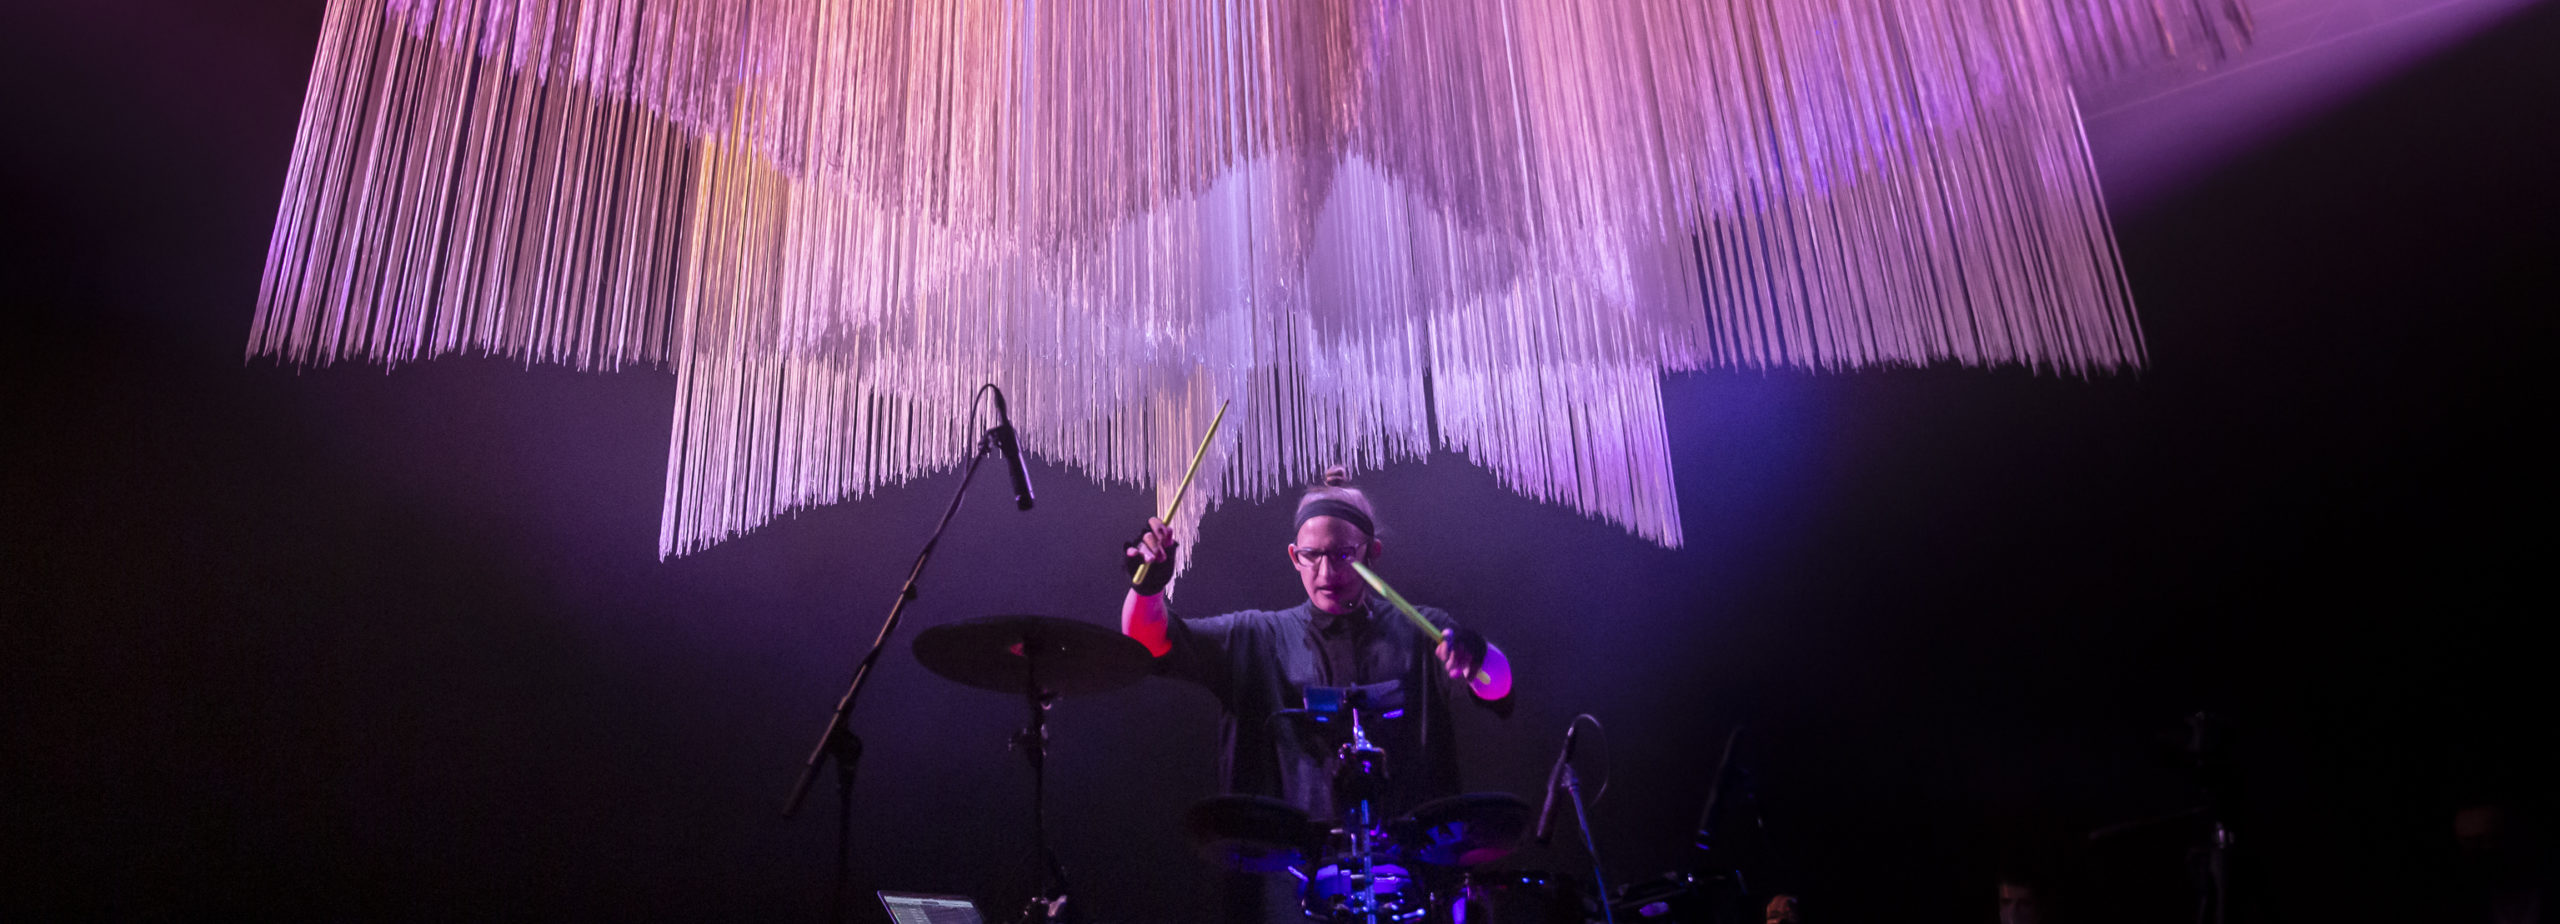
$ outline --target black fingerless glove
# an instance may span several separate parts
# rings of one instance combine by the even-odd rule
[[[1444,634],[1444,642],[1454,651],[1463,654],[1466,659],[1480,669],[1486,658],[1489,648],[1489,643],[1484,635],[1463,627],[1448,629]]]
[[[1146,573],[1140,579],[1138,572],[1145,559],[1140,549],[1140,540],[1132,540],[1124,544],[1123,566],[1125,571],[1132,575],[1131,588],[1143,596],[1153,596],[1161,594],[1172,578],[1174,570],[1173,558],[1179,548],[1179,543],[1169,543],[1166,548],[1166,560],[1145,569]]]

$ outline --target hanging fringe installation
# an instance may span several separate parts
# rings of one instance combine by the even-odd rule
[[[1566,504],[1671,547],[1682,539],[1658,386],[1663,373],[1717,366],[1837,369],[1953,361],[2088,375],[2140,365],[2144,350],[2073,102],[2073,85],[2150,63],[2232,53],[2250,28],[2237,0],[984,0],[333,0],[326,16],[248,349],[298,365],[478,352],[598,369],[664,364],[678,372],[661,554],[689,553],[790,511],[858,497],[964,459],[969,395],[981,381],[1005,385],[1026,449],[1103,479],[1171,489],[1221,398],[1235,402],[1176,529],[1187,538],[1218,499],[1284,492],[1336,462],[1363,470],[1449,446],[1530,497]]]

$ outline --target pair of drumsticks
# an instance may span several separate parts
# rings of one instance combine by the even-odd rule
[[[1444,642],[1446,635],[1364,563],[1354,562],[1350,565],[1367,583],[1416,626],[1436,646]],[[1229,402],[1223,401],[1204,434],[1161,520],[1169,524],[1178,512],[1194,476],[1226,413]],[[1142,562],[1137,573],[1137,580],[1142,582],[1154,562]]]

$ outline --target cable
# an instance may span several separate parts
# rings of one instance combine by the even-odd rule
[[[966,433],[973,434],[970,438],[974,440],[980,438],[974,434],[981,433],[976,426],[980,404],[987,392],[996,389],[996,385],[992,382],[984,384],[973,393],[969,414],[969,424]]]
[[[1576,714],[1569,722],[1569,728],[1573,725],[1587,720],[1600,734],[1603,772],[1601,785],[1597,788],[1588,803],[1588,807],[1596,807],[1605,797],[1614,774],[1614,762],[1605,725],[1595,716],[1588,713]]]

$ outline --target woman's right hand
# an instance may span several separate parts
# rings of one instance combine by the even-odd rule
[[[1154,596],[1161,593],[1172,577],[1172,560],[1178,548],[1169,527],[1161,518],[1149,517],[1147,531],[1126,546],[1124,553],[1124,567],[1132,576],[1132,590],[1143,596]],[[1143,564],[1145,572],[1144,576],[1138,575]]]
[[[1161,518],[1150,516],[1147,521],[1147,529],[1130,548],[1128,553],[1132,558],[1149,563],[1170,562],[1178,546],[1173,537],[1170,527]]]

